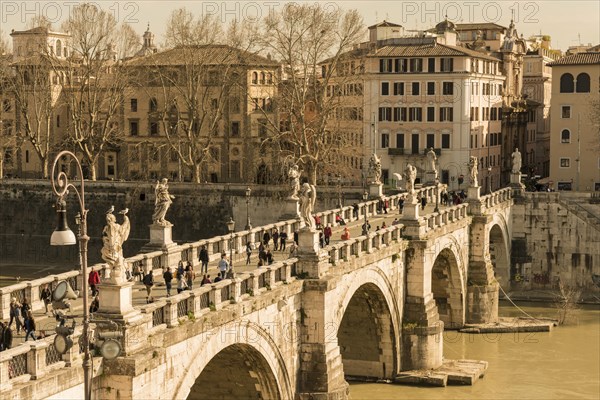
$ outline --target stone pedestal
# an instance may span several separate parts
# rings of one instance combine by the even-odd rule
[[[309,228],[305,227],[300,229],[298,233],[298,255],[311,254],[318,254],[320,249],[319,242],[319,235],[318,231]]]
[[[409,194],[405,201],[401,220],[417,220],[419,217],[419,210],[421,206],[417,201],[415,194]]]
[[[150,231],[150,242],[144,245],[140,251],[142,253],[146,253],[155,251],[160,250],[165,250],[171,247],[177,246],[177,244],[173,242],[172,237],[172,230],[173,224],[168,223],[167,225],[161,225],[153,224],[149,225]]]
[[[481,187],[479,186],[470,186],[472,187],[468,187],[467,196],[468,200],[479,200],[480,198],[480,191]]]
[[[467,286],[467,308],[466,317],[467,323],[471,324],[498,323],[498,312],[499,286],[496,282],[489,285],[471,285]]]
[[[379,183],[370,183],[369,186],[369,195],[371,199],[380,198],[383,196],[383,184]]]
[[[293,219],[300,218],[299,205],[299,199],[297,198],[289,197],[285,199],[284,208],[283,214],[280,216],[279,220],[283,221]]]
[[[510,182],[509,187],[511,187],[512,191],[513,197],[517,197],[522,195],[525,189],[525,185],[521,182],[521,173],[519,172],[511,172],[510,177]]]
[[[102,313],[106,313],[123,315],[133,311],[132,302],[132,288],[134,284],[133,282],[127,282],[122,284],[116,284],[102,283],[98,285],[100,292],[100,306],[98,311]]]
[[[318,231],[304,227],[298,231],[298,247],[297,254],[298,260],[297,269],[300,274],[304,274],[306,278],[318,279],[321,278],[327,274],[329,267],[328,254],[325,252],[321,252],[319,244],[319,236]]]
[[[437,171],[427,171],[425,174],[425,184],[428,185],[435,185],[436,181],[436,180],[438,177]]]

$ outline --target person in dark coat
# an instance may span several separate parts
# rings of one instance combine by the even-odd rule
[[[281,251],[285,251],[286,249],[286,243],[288,235],[287,234],[285,231],[282,231],[279,236],[280,244],[280,249]]]
[[[199,255],[199,260],[200,260],[202,264],[200,273],[207,273],[208,269],[209,257],[208,252],[205,245],[203,245],[200,250]]]
[[[11,348],[12,347],[13,335],[11,328],[7,324],[2,321],[0,321],[0,351],[6,350]]]
[[[264,246],[268,246],[269,242],[271,237],[268,231],[265,231],[263,237],[263,242]]]

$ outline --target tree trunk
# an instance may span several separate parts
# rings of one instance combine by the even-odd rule
[[[97,176],[96,167],[95,163],[91,163],[93,164],[89,165],[90,177],[90,178],[92,181],[96,181],[97,180]]]
[[[317,170],[316,166],[314,162],[308,162],[307,165],[307,171],[308,179],[309,183],[316,186],[317,180]]]
[[[43,179],[47,179],[49,176],[48,158],[46,157],[42,158],[41,157],[42,171]]]
[[[4,173],[3,169],[4,165],[4,160],[3,155],[0,155],[0,179],[1,181],[4,177]]]
[[[196,183],[201,183],[201,165],[198,163],[194,165],[193,172],[193,181]]]

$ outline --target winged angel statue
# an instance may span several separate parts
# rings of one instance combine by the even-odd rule
[[[300,194],[300,213],[301,217],[305,224],[305,226],[314,231],[316,225],[312,215],[316,199],[316,187],[308,183],[303,183]]]

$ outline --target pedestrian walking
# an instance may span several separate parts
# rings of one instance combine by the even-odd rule
[[[273,242],[274,251],[276,251],[278,250],[279,240],[279,233],[277,228],[276,227],[272,236]]]
[[[280,240],[280,249],[282,252],[286,250],[286,243],[288,235],[287,234],[284,230],[280,234],[279,238]]]
[[[21,313],[21,304],[17,302],[16,298],[12,297],[10,304],[10,308],[9,312],[10,316],[10,320],[8,326],[11,327],[12,325],[13,320],[15,321],[16,325],[17,334],[19,334],[22,326]]]
[[[218,264],[218,268],[221,274],[221,276],[224,280],[226,275],[228,268],[229,270],[229,263],[226,258],[227,257],[226,254],[222,254],[221,257],[221,259]]]
[[[205,245],[202,245],[199,254],[199,259],[202,265],[201,264],[201,269],[200,273],[207,273],[208,269],[209,257],[208,252]]]
[[[151,270],[143,277],[143,281],[142,281],[146,288],[147,296],[147,303],[149,303],[153,302],[152,295],[152,289],[154,285],[154,280],[152,272],[152,270]]]
[[[171,293],[173,275],[169,266],[166,270],[163,274],[163,278],[165,283],[167,295],[167,297],[170,297]]]
[[[195,274],[191,265],[188,265],[186,268],[185,276],[187,285],[189,290],[192,290],[193,286],[193,281],[195,277]]]
[[[91,314],[92,314],[98,311],[99,307],[99,295],[96,295],[93,299],[90,305],[89,310]]]
[[[26,342],[30,336],[33,341],[36,341],[35,333],[36,329],[35,319],[31,311],[27,311],[26,317],[24,322],[26,334],[25,336],[25,340]]]
[[[330,243],[330,239],[332,235],[332,229],[330,224],[327,224],[327,225],[324,230],[324,237],[325,245],[329,245]]]
[[[426,196],[422,195],[421,198],[421,205],[423,210],[425,209],[427,202]]]
[[[265,231],[263,235],[263,242],[264,246],[268,246],[271,237],[268,231]]]
[[[398,203],[399,213],[402,214],[403,212],[404,204],[405,200],[404,198],[400,198],[398,201]]]
[[[247,242],[246,247],[246,253],[247,257],[246,261],[246,265],[249,265],[251,261],[252,250],[252,246],[250,242]]]
[[[12,330],[9,325],[6,324],[2,321],[0,321],[1,328],[0,345],[0,351],[7,350],[11,348],[12,347],[13,335]]]
[[[98,294],[97,286],[100,282],[100,277],[98,271],[94,270],[91,270],[89,274],[88,281],[89,287],[90,285],[91,293],[92,297],[94,297]]]
[[[45,284],[40,296],[44,303],[45,307],[45,313],[48,313],[48,307],[51,303],[52,293],[48,286],[48,284]]]

